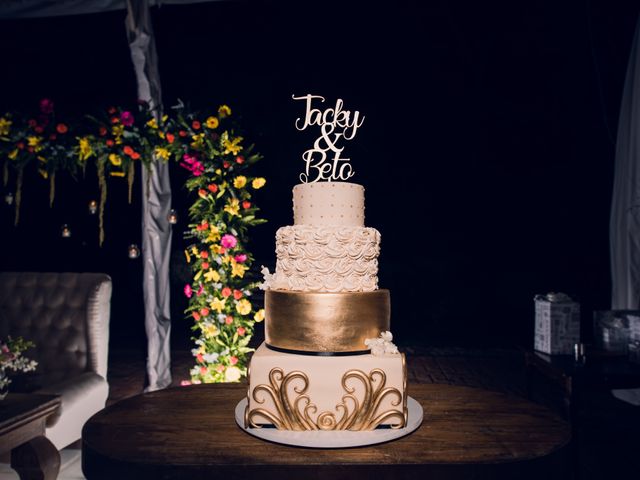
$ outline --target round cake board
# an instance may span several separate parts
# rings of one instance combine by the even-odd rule
[[[383,428],[367,431],[293,431],[279,430],[275,428],[244,428],[244,415],[247,404],[247,398],[242,399],[235,408],[235,416],[236,422],[241,429],[251,435],[265,440],[285,445],[313,448],[346,448],[372,445],[398,439],[405,436],[414,431],[421,425],[424,414],[422,406],[412,397],[408,397],[407,402],[408,414],[407,425],[401,429]]]

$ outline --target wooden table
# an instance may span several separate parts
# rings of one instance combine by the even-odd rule
[[[0,402],[0,454],[11,451],[11,466],[19,475],[21,479],[27,479],[56,480],[60,467],[60,455],[55,446],[44,436],[47,418],[60,407],[60,397],[51,395],[9,393],[5,399]]]
[[[546,408],[520,398],[501,393],[459,386],[430,384],[410,386],[409,394],[421,403],[426,413],[422,427],[410,435],[395,441],[367,447],[344,449],[313,449],[284,446],[263,441],[248,434],[236,425],[234,411],[236,405],[246,394],[246,385],[202,385],[169,389],[129,398],[111,406],[93,416],[84,426],[82,437],[82,469],[88,480],[105,479],[177,478],[200,479],[343,479],[372,478],[379,479],[425,478],[482,479],[571,478],[562,448],[570,441],[569,425]]]

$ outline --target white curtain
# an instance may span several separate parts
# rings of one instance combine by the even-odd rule
[[[640,309],[640,135],[640,18],[639,18],[630,54],[620,110],[616,147],[613,195],[610,222],[610,243],[612,286],[612,309]]]

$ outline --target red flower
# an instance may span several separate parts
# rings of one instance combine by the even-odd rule
[[[140,158],[140,154],[136,152],[134,152],[131,154],[131,158],[134,160],[136,160]]]
[[[112,115],[113,114],[117,112],[115,111],[117,111],[115,107],[112,106],[108,108],[107,112]]]
[[[243,209],[249,209],[251,206],[251,202],[245,200],[245,201],[242,202],[242,205]]]
[[[206,199],[207,195],[207,191],[204,189],[199,189],[198,192],[198,194],[201,198]]]
[[[199,130],[201,127],[201,123],[199,121],[195,120],[192,123],[192,128],[195,130]]]
[[[209,228],[209,226],[207,222],[206,221],[202,223],[201,224],[196,226],[196,229],[199,231],[203,231]]]
[[[225,168],[229,168],[231,164],[227,161],[223,161],[223,167]]]
[[[208,252],[207,251],[203,251],[200,253],[200,257],[204,259],[208,258],[209,256]]]
[[[61,134],[67,133],[68,129],[68,128],[65,124],[61,123],[59,123],[56,127],[56,131]],[[106,134],[106,130],[105,128],[105,132]],[[103,126],[102,128],[104,128]]]
[[[200,353],[196,355],[196,358],[199,363],[204,363],[204,359],[202,353],[201,355]]]
[[[180,130],[179,132],[179,136],[181,137],[185,137],[187,136],[187,132],[183,130]]]
[[[210,312],[211,311],[207,308],[205,307],[200,309],[200,314],[204,317],[208,316]]]
[[[238,363],[238,358],[234,356],[232,356],[231,355],[230,360],[231,365],[234,365]]]
[[[210,192],[215,193],[218,191],[218,186],[215,184],[211,184],[207,186],[207,188]]]
[[[241,297],[242,299],[243,294],[240,290],[234,289],[233,294],[234,299],[239,300]]]
[[[228,326],[229,325],[233,323],[233,317],[229,315],[228,315],[225,320],[225,322]]]
[[[245,328],[241,327],[238,327],[237,330],[238,335],[240,336],[244,336],[246,332]]]
[[[40,126],[36,126],[35,129],[34,129],[36,133],[41,134],[43,132],[43,128]]]
[[[221,293],[224,298],[228,298],[232,294],[232,290],[228,287],[224,287],[221,292]]]
[[[123,149],[124,154],[131,156],[134,152],[134,151],[131,146],[126,145]]]
[[[112,117],[111,119],[111,123],[114,124],[118,124],[120,122],[119,118],[115,117]]]
[[[170,133],[166,133],[166,138],[170,145],[171,144],[173,143],[175,139],[175,135],[174,135]]]
[[[202,265],[202,269],[204,270],[208,270],[210,265],[209,264],[208,262],[203,262]]]
[[[237,156],[236,158],[236,162],[239,164],[243,164],[245,160],[243,156]]]
[[[196,320],[194,321],[199,321],[201,318],[200,314],[197,312],[192,312],[192,317]]]
[[[99,129],[99,135],[101,136],[105,136],[107,134],[107,130],[106,127],[102,126],[100,126]],[[60,132],[63,133],[65,132]]]
[[[105,142],[108,147],[112,147],[114,145],[114,141],[111,139],[107,139],[106,142]]]
[[[203,373],[203,375],[207,373],[207,368],[203,366],[200,369],[202,375]]]

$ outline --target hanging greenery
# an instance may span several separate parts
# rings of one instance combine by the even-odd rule
[[[210,115],[191,112],[181,103],[172,109],[169,115],[159,115],[141,104],[136,112],[112,106],[101,114],[85,117],[85,121],[74,124],[55,120],[53,101],[41,100],[39,114],[33,117],[6,114],[0,117],[0,160],[4,161],[3,180],[6,185],[11,176],[9,171],[15,171],[15,224],[19,221],[24,169],[34,164],[41,176],[50,182],[50,207],[54,202],[56,173],[64,170],[75,177],[80,170],[84,175],[88,162],[93,162],[97,174],[100,197],[98,205],[100,246],[104,241],[104,212],[106,207],[108,178],[127,178],[129,203],[137,163],[149,169],[153,162],[174,160],[191,173],[185,185],[194,198],[189,210],[190,225],[185,237],[192,242],[184,254],[194,277],[183,289],[190,302],[185,313],[195,322],[192,328],[196,347],[192,351],[197,363],[191,370],[191,381],[195,383],[234,382],[247,375],[247,354],[253,350],[248,346],[256,323],[264,320],[264,310],[256,307],[252,301],[252,295],[260,283],[251,268],[254,257],[247,249],[249,228],[266,221],[256,217],[258,209],[253,202],[252,193],[265,185],[266,179],[249,175],[246,169],[261,159],[236,131],[229,106],[223,105]]]

